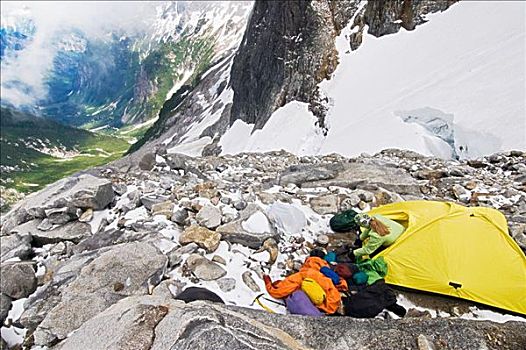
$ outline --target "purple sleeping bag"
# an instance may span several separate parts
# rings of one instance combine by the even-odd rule
[[[301,290],[297,290],[285,299],[287,310],[292,314],[304,315],[313,316],[322,316],[323,314],[311,301],[307,295]]]

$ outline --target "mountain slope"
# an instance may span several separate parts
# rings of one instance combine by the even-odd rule
[[[231,153],[285,149],[302,154],[324,154],[336,152],[346,155],[374,152],[387,148],[403,148],[444,158],[471,158],[499,151],[526,148],[524,117],[526,113],[524,94],[524,3],[460,2],[444,1],[440,2],[414,2],[410,10],[401,2],[385,2],[382,8],[375,2],[344,2],[352,15],[337,37],[333,35],[339,26],[331,25],[333,34],[322,36],[311,34],[298,61],[329,56],[315,56],[333,44],[339,62],[326,79],[302,64],[293,70],[279,68],[275,63],[291,50],[297,50],[296,44],[279,46],[273,56],[260,47],[261,55],[257,55],[258,38],[263,42],[274,34],[276,40],[290,41],[279,29],[279,24],[288,19],[265,8],[260,16],[252,17],[229,74],[222,82],[233,89],[232,105],[220,117],[207,120],[198,115],[181,118],[182,109],[174,109],[169,118],[171,127],[157,133],[162,140],[151,140],[151,149],[161,147],[190,154]],[[312,5],[304,10],[303,14],[324,18],[323,14],[334,14],[327,0],[326,6]],[[209,82],[190,92],[181,106],[196,102],[206,89]],[[199,120],[199,132],[182,132],[189,129],[185,126]],[[307,90],[294,92],[295,81],[302,81]],[[206,100],[210,106],[218,100],[213,97]],[[258,6],[270,6],[257,3],[253,13],[258,14]],[[444,13],[426,15],[449,7]],[[382,36],[401,28],[399,33]]]
[[[127,149],[129,145],[125,139],[102,135],[62,125],[52,121],[25,113],[2,107],[0,122],[0,153],[1,185],[10,188],[14,188],[22,192],[32,192],[63,177],[87,168],[104,164],[119,158]]]
[[[20,55],[29,54],[37,50],[43,51],[42,38],[37,30],[25,39],[27,49],[19,47],[19,54],[13,54],[17,48],[13,43],[18,22],[22,25],[30,21],[30,15],[25,12],[22,17],[14,19],[6,15],[5,23],[11,26],[4,30],[11,35],[6,36],[5,55],[2,59],[2,72],[17,71],[2,81],[2,105],[11,104],[21,108],[28,108],[37,114],[71,125],[92,128],[105,126],[118,127],[127,124],[141,123],[156,117],[164,102],[185,83],[190,83],[209,66],[226,55],[239,44],[252,2],[169,2],[151,3],[157,10],[157,15],[146,28],[132,34],[118,29],[108,30],[102,35],[94,36],[74,27],[63,29],[47,39],[52,62],[42,82],[46,94],[37,96],[35,87],[18,78],[24,66],[18,65]]]

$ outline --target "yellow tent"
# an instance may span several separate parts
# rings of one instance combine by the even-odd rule
[[[381,206],[370,211],[370,215],[379,214],[402,223],[407,229],[395,243],[377,255],[385,258],[389,269],[385,280],[390,284],[462,298],[508,310],[526,315],[526,257],[515,242],[509,235],[505,217],[498,210],[482,207],[467,207],[447,202],[423,201],[408,201]]]

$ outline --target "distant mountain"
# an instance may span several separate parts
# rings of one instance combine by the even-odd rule
[[[101,38],[93,38],[76,29],[60,32],[50,45],[57,48],[52,63],[44,82],[48,94],[43,98],[38,99],[34,105],[16,105],[20,109],[29,108],[33,112],[69,125],[91,128],[106,126],[119,127],[123,125],[142,122],[156,117],[164,102],[184,83],[192,84],[196,77],[216,61],[227,55],[239,44],[252,3],[239,1],[235,2],[164,2],[159,5],[157,18],[150,24],[150,30],[130,36],[118,31],[108,33]],[[10,28],[1,28],[2,52],[2,70],[9,70],[14,58],[13,52],[22,50],[30,45],[37,32],[22,33],[18,27],[12,25],[20,22],[20,27],[27,27],[30,18],[9,19]],[[2,83],[4,87],[12,88],[23,94],[32,94],[31,88],[14,79]],[[3,96],[2,105],[9,105],[11,101]]]

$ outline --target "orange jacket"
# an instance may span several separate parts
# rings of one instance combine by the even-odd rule
[[[278,299],[285,298],[301,287],[302,280],[306,278],[310,278],[316,281],[324,290],[326,294],[326,299],[318,308],[327,313],[332,314],[338,310],[341,302],[341,298],[339,290],[344,291],[348,290],[347,284],[344,279],[340,279],[340,283],[335,287],[332,280],[321,273],[320,269],[325,266],[329,267],[328,263],[324,260],[318,257],[308,257],[304,264],[298,273],[293,274],[282,280],[266,283],[266,289],[271,296]]]

